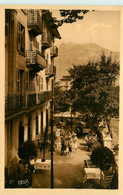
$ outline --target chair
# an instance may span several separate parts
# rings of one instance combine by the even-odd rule
[[[114,176],[114,174],[105,176],[103,172],[102,173],[102,177],[101,186],[105,189],[110,189],[110,185]]]

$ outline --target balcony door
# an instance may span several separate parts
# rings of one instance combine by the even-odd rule
[[[22,94],[24,93],[24,70],[20,69],[17,69],[17,93]]]
[[[24,92],[24,70],[20,70],[20,94],[23,94]]]

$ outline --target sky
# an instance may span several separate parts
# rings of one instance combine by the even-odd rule
[[[77,43],[81,44],[88,43],[92,43],[97,44],[103,47],[112,51],[120,51],[120,12],[118,11],[91,11],[86,14],[85,13],[84,19],[71,24],[65,24],[65,23],[60,27],[58,29],[62,38],[61,40],[57,40],[56,38],[56,45],[58,45],[63,42],[67,43],[71,42],[72,43]],[[59,18],[59,11],[57,10],[51,10],[53,15],[54,16]]]

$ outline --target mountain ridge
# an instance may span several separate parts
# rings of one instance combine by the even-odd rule
[[[108,56],[112,53],[112,57],[116,60],[119,61],[120,57],[120,53],[119,52],[111,51],[96,44],[92,43],[79,44],[71,43],[64,43],[64,42],[60,44],[58,48],[58,56],[59,57],[55,58],[56,72],[56,79],[58,80],[62,77],[60,76],[67,75],[68,73],[68,69],[73,66],[73,64],[77,65],[82,64],[82,65],[87,63],[89,60],[94,61],[100,58],[100,54],[101,55],[103,51],[107,57]]]

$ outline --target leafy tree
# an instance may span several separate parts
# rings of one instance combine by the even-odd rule
[[[62,88],[59,84],[59,82],[58,82],[56,83],[55,84],[55,90],[54,97],[55,95],[54,104],[55,112],[64,112],[68,110],[69,109],[69,105],[70,99],[69,94],[67,90],[66,91],[62,90]]]
[[[29,165],[29,160],[31,160],[35,158],[36,158],[37,154],[37,149],[35,143],[32,141],[28,141],[24,142],[21,146],[19,146],[18,150],[18,154],[21,159],[23,159],[24,163],[28,163]]]
[[[45,161],[45,154],[46,148],[50,146],[50,135],[48,133],[48,129],[46,128],[44,132],[36,136],[35,141],[35,142],[40,150],[41,151],[43,151],[43,159],[41,160]]]
[[[105,147],[99,147],[95,148],[92,152],[91,157],[90,155],[90,159],[93,163],[95,165],[101,169],[102,170],[107,170],[115,164],[115,161],[113,153],[109,148]]]
[[[53,18],[56,26],[54,26],[54,27],[58,26],[57,27],[61,26],[65,23],[72,23],[77,21],[78,20],[83,20],[85,14],[89,12],[89,10],[78,10],[76,9],[72,10],[68,9],[70,10],[62,9],[61,9],[59,10],[61,18],[59,21],[57,18],[53,17],[55,18]]]
[[[115,86],[115,82],[119,73],[119,63],[112,59],[112,56],[106,57],[104,53],[102,53],[99,60],[95,61],[89,61],[87,64],[83,65],[73,65],[73,68],[70,68],[69,71],[70,75],[73,79],[71,88],[69,92],[72,100],[73,102],[73,110],[81,112],[82,115],[86,122],[90,123],[90,124],[95,130],[98,126],[98,124],[101,118],[104,118],[107,122],[108,125],[111,117],[118,117],[119,115],[119,86]]]
[[[43,151],[43,156],[42,161],[45,161],[46,157],[46,149],[50,148],[51,146],[51,133],[47,131],[49,130],[46,128],[44,132],[36,136],[35,141],[35,143],[40,150],[41,151]],[[55,140],[56,139],[54,131],[52,136],[53,140]]]

